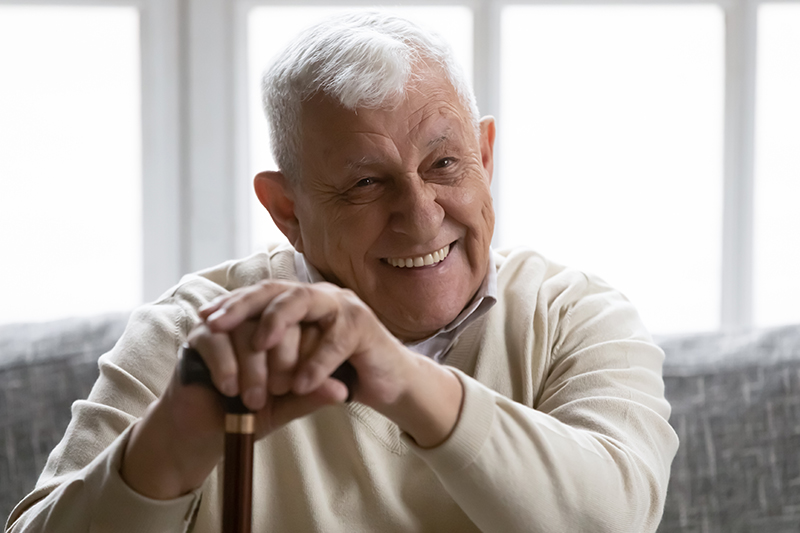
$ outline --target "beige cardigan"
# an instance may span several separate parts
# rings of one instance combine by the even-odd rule
[[[662,513],[670,468],[679,441],[667,421],[670,409],[663,395],[662,351],[654,345],[630,302],[596,278],[553,264],[532,251],[518,250],[495,255],[498,272],[498,303],[460,336],[445,361],[462,381],[465,392],[462,412],[452,435],[436,449],[420,450],[387,419],[362,404],[329,407],[287,425],[256,444],[254,472],[253,532],[471,532],[655,532]],[[35,490],[20,503],[9,518],[10,531],[220,532],[222,470],[219,466],[198,491],[167,502],[150,500],[129,490],[117,472],[130,427],[165,389],[176,362],[178,347],[197,320],[196,308],[223,292],[267,278],[296,279],[292,249],[283,247],[188,276],[159,300],[136,311],[116,348],[99,359],[101,374],[88,399],[73,404],[73,418],[61,443],[54,449]]]

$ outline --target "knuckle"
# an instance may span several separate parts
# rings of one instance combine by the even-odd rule
[[[265,331],[271,331],[275,326],[279,315],[268,308],[263,311],[259,319],[259,328]]]
[[[341,317],[337,320],[343,327],[336,327],[329,329],[326,333],[324,341],[324,346],[323,359],[328,360],[338,360],[345,356],[349,356],[353,342],[353,335],[354,331],[350,328],[346,327],[346,322]]]
[[[360,299],[356,293],[352,289],[348,288],[341,288],[340,291],[343,299],[349,302],[360,301]]]
[[[313,286],[309,284],[301,284],[297,285],[288,291],[287,297],[290,299],[308,299],[312,297],[314,292]]]
[[[269,367],[272,375],[276,375],[283,374],[287,374],[289,370],[292,366],[292,362],[289,358],[277,356],[272,356],[269,361]]]
[[[247,371],[243,373],[243,379],[249,383],[260,383],[266,380],[267,372],[265,365],[261,364],[260,359],[253,358],[249,362]]]
[[[343,300],[346,305],[350,309],[354,312],[360,312],[366,309],[366,305],[360,297],[353,291],[347,288],[343,293]]]
[[[344,330],[340,327],[335,327],[341,324],[341,315],[337,315],[334,321],[333,327],[328,328],[324,333],[321,343],[329,349],[327,350],[337,350],[342,344]]]
[[[323,281],[315,284],[319,289],[327,291],[335,291],[342,290],[340,287],[332,283],[327,281]]]
[[[282,284],[282,282],[277,280],[269,279],[263,279],[253,286],[260,290],[266,289],[270,289],[274,287]]]
[[[327,366],[324,361],[317,359],[309,360],[306,367],[306,373],[314,379],[319,379],[325,377]]]
[[[360,300],[358,300],[349,307],[350,314],[350,318],[357,324],[361,324],[370,319],[372,315],[372,312],[367,305]]]

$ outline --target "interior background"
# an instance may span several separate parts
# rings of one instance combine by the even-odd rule
[[[0,324],[130,309],[159,295],[183,274],[256,251],[280,236],[252,194],[251,181],[256,171],[273,167],[258,95],[258,76],[273,54],[300,29],[350,6],[376,6],[402,14],[446,36],[473,81],[480,110],[498,119],[497,161],[493,189],[498,220],[494,246],[529,245],[555,260],[592,272],[619,288],[636,304],[652,332],[668,333],[770,326],[800,321],[800,248],[797,244],[800,209],[800,0],[649,1],[520,1],[488,0],[425,2],[282,2],[231,0],[0,1],[0,295]]]

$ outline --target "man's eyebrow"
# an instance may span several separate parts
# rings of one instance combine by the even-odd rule
[[[344,163],[346,168],[350,170],[356,170],[365,167],[380,165],[386,161],[379,157],[369,156],[365,156],[357,159],[346,159]],[[442,133],[428,142],[425,146],[429,149],[433,148],[447,141],[450,137],[451,130],[449,128]]]
[[[350,170],[354,170],[366,167],[380,164],[383,161],[379,158],[369,156],[365,156],[358,159],[347,159],[345,162],[345,166]]]
[[[448,140],[450,132],[450,130],[448,129],[440,135],[427,143],[427,146],[429,149],[439,145]]]

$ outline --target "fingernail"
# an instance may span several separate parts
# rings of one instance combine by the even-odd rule
[[[226,311],[226,309],[225,308],[221,308],[210,315],[207,320],[209,321],[213,321],[221,318],[225,315]]]
[[[254,409],[258,409],[262,407],[264,402],[264,392],[263,388],[256,386],[248,389],[243,395],[242,399],[245,404],[249,407]]]
[[[222,382],[221,387],[221,391],[225,395],[231,397],[237,395],[238,389],[237,382],[235,378],[230,378]]]

